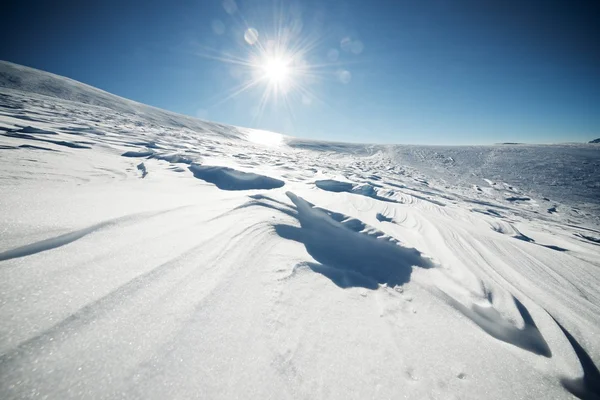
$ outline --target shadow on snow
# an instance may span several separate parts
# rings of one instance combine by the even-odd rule
[[[274,226],[278,236],[304,244],[307,251],[318,263],[307,264],[313,271],[321,274],[332,280],[336,285],[343,288],[354,287],[362,287],[376,290],[379,284],[385,284],[391,287],[409,282],[413,266],[430,268],[434,266],[431,260],[422,256],[418,250],[401,246],[398,242],[390,238],[385,238],[383,232],[367,233],[360,232],[368,226],[359,220],[313,207],[310,203],[288,191],[287,195],[295,205],[295,213],[287,212],[299,221],[301,227],[279,224]]]

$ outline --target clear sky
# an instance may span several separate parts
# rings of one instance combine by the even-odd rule
[[[272,130],[302,137],[338,141],[429,144],[480,144],[502,142],[541,142],[589,141],[600,135],[600,2],[571,0],[518,1],[466,0],[315,0],[299,1],[265,0],[25,1],[2,2],[0,16],[3,31],[0,49],[0,58],[63,75],[140,102],[213,121]],[[232,91],[248,83],[253,86],[232,97]]]

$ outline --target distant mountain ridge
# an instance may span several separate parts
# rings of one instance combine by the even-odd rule
[[[596,139],[589,142],[590,143],[600,143],[600,138],[598,138]]]

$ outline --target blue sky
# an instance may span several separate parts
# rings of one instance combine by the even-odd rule
[[[118,1],[90,2],[65,0],[60,2],[13,1],[2,6],[3,39],[0,43],[0,58],[67,76],[127,98],[177,112],[231,124],[267,129],[302,137],[338,141],[427,144],[480,144],[502,142],[539,142],[587,141],[600,136],[600,7],[597,2],[571,1],[406,0],[388,1],[334,0],[325,1],[239,0],[207,0],[185,1]],[[258,31],[260,43],[280,39],[284,31],[290,49],[302,49],[301,57],[310,79],[305,76],[288,77],[302,90],[287,90],[287,102],[271,100],[259,109],[260,99],[268,84],[264,82],[227,100],[230,90],[251,80],[256,74],[250,67],[212,58],[245,60],[258,49],[244,41],[244,31],[251,27]]]

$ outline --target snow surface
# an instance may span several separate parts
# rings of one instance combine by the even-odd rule
[[[600,148],[596,145],[442,147],[362,145],[301,140],[273,133],[201,121],[132,102],[69,79],[9,63],[0,62],[0,398],[153,398],[434,399],[593,398],[600,395],[600,206]]]

